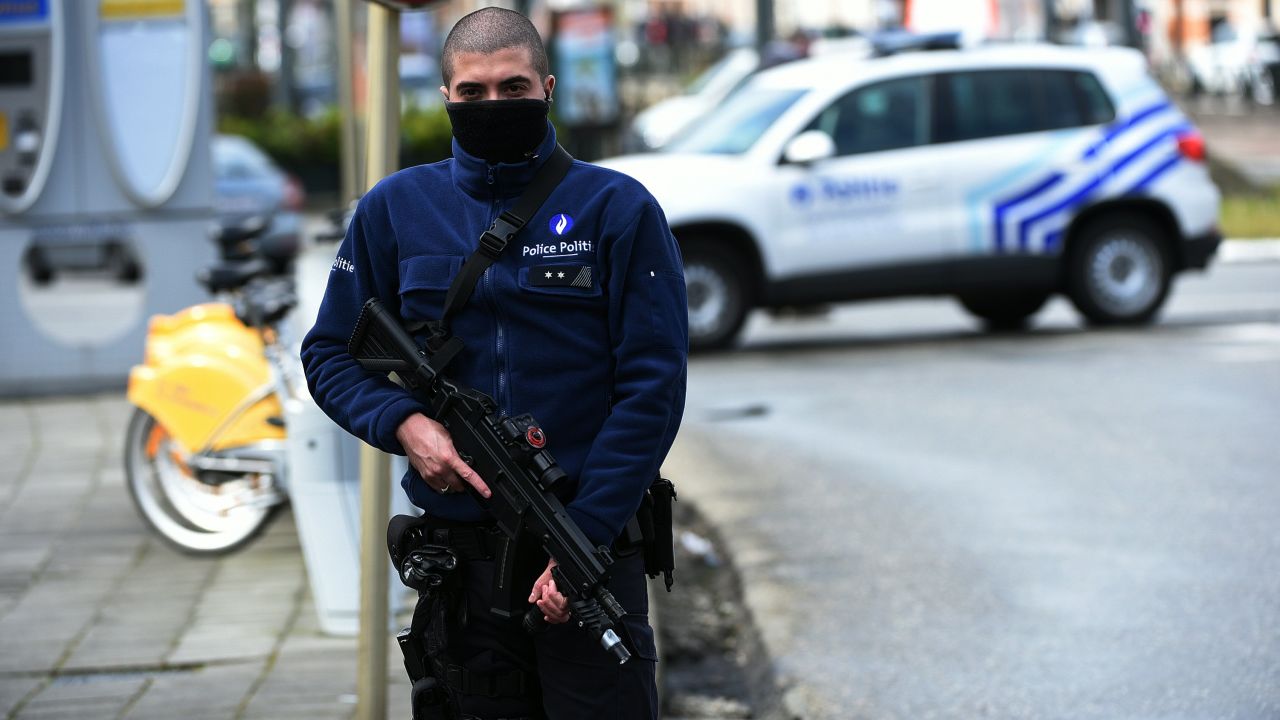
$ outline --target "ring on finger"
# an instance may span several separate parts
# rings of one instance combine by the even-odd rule
[[[440,494],[446,494],[450,493],[451,489],[450,484],[446,483],[437,489]]]

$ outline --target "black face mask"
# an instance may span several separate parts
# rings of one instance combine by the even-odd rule
[[[465,152],[493,163],[500,162],[513,163],[528,160],[546,136],[549,101],[537,99],[511,99],[446,102],[446,109],[450,119],[454,137]]]

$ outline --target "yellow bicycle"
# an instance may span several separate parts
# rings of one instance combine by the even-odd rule
[[[127,397],[137,408],[128,426],[124,456],[127,488],[144,521],[167,543],[188,554],[213,555],[234,551],[254,539],[288,498],[283,404],[301,383],[299,363],[281,339],[282,321],[296,303],[292,278],[280,271],[280,264],[258,256],[244,261],[220,265],[203,272],[200,280],[213,294],[224,296],[226,301],[200,304],[171,315],[151,318],[143,362],[130,372]]]

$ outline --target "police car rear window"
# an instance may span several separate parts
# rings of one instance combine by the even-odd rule
[[[1104,91],[1091,74],[1078,71],[1038,69],[1003,69],[947,73],[939,76],[937,86],[938,102],[936,142],[953,142],[1100,124],[1114,118],[1114,111]]]
[[[1077,100],[1081,105],[1087,124],[1101,124],[1109,122],[1115,119],[1115,110],[1106,92],[1094,75],[1084,72],[1071,72],[1070,75]]]

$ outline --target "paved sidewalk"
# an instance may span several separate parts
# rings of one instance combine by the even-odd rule
[[[121,449],[131,406],[117,393],[90,397],[0,402],[0,718],[30,720],[47,718],[137,720],[350,718],[354,710],[356,639],[320,635],[292,517],[286,510],[264,536],[241,553],[215,560],[192,559],[176,553],[150,535],[134,509],[123,484]],[[388,707],[390,718],[408,718],[407,687],[395,647],[391,647]]]
[[[1192,117],[1196,125],[1205,135],[1210,156],[1221,158],[1233,166],[1253,183],[1264,186],[1280,184],[1280,142],[1276,139],[1280,128],[1280,108],[1257,108],[1237,100],[1207,96],[1198,98],[1179,98],[1179,103]]]
[[[1280,261],[1280,239],[1251,239],[1247,240],[1226,240],[1219,249],[1218,254],[1214,261],[1216,263],[1249,263],[1272,262]]]

